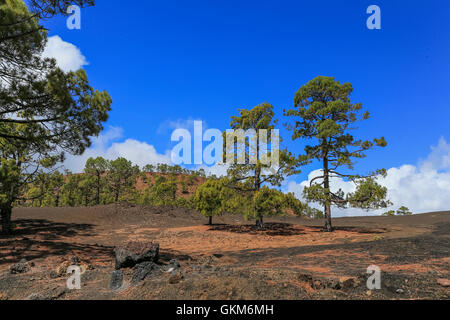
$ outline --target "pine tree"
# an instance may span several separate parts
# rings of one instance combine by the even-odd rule
[[[209,218],[209,225],[212,225],[212,221],[214,216],[220,215],[224,213],[225,209],[225,205],[227,190],[223,182],[219,180],[212,179],[205,182],[204,184],[197,188],[196,192],[193,198],[194,208],[204,216]]]
[[[136,180],[139,174],[139,167],[133,165],[131,162],[124,158],[119,158],[109,162],[108,167],[109,170],[107,176],[108,181],[114,195],[114,201],[118,202],[122,193],[126,191],[135,186]]]
[[[277,122],[274,118],[273,106],[267,103],[263,103],[249,110],[243,109],[239,109],[239,116],[233,116],[230,125],[233,130],[254,130],[254,136],[249,138],[242,146],[238,141],[231,145],[226,144],[226,151],[231,152],[236,160],[240,157],[244,158],[243,163],[238,163],[230,164],[228,171],[230,182],[229,186],[241,193],[241,199],[246,198],[252,202],[257,192],[266,184],[274,186],[280,186],[285,177],[294,174],[299,173],[298,166],[298,161],[285,149],[279,151],[279,162],[278,166],[266,163],[262,157],[270,157],[272,151],[259,149],[263,142],[268,142],[272,140],[271,130],[275,129]],[[255,217],[257,225],[262,228],[264,212],[254,206],[244,211],[247,217]],[[262,136],[260,130],[266,130],[267,138]],[[249,142],[250,139],[254,140],[254,144]],[[239,210],[239,205],[235,207]],[[237,152],[233,152],[236,148]]]
[[[90,158],[86,161],[85,168],[85,173],[89,175],[95,179],[94,183],[96,192],[95,201],[96,205],[100,205],[101,195],[104,184],[104,175],[108,168],[108,161],[101,157],[95,158]]]
[[[405,206],[401,206],[397,211],[396,213],[397,215],[406,216],[412,215],[412,212]]]
[[[369,119],[369,112],[362,112],[362,103],[351,103],[350,96],[354,87],[349,83],[342,84],[330,77],[319,76],[300,88],[295,96],[293,109],[285,111],[285,115],[293,118],[293,123],[287,124],[287,128],[293,132],[292,140],[303,139],[312,143],[305,147],[305,156],[301,159],[308,163],[314,160],[319,161],[322,167],[321,174],[312,179],[309,187],[304,188],[304,196],[308,201],[317,202],[323,205],[326,220],[325,231],[332,231],[331,214],[331,206],[345,207],[349,206],[366,209],[374,209],[387,206],[386,195],[387,189],[376,183],[376,176],[385,174],[384,168],[366,176],[347,174],[340,170],[344,167],[352,171],[354,164],[354,158],[360,159],[365,157],[365,152],[376,146],[385,147],[387,142],[382,138],[370,140],[359,140],[349,133],[356,129],[356,123],[365,120]],[[356,192],[345,195],[342,190],[332,190],[331,179],[337,177],[353,181],[356,185]]]
[[[103,128],[102,124],[107,120],[112,101],[107,92],[99,92],[90,86],[86,74],[83,70],[64,72],[56,66],[56,60],[41,57],[47,41],[47,32],[40,24],[40,19],[44,17],[48,18],[63,11],[70,1],[60,1],[32,0],[30,4],[31,12],[22,0],[2,0],[0,5],[0,156],[3,173],[9,172],[9,178],[3,178],[0,182],[0,208],[2,220],[2,232],[11,233],[11,215],[13,203],[18,200],[27,185],[41,169],[64,159],[65,153],[80,154],[91,144],[91,137],[98,135]],[[74,1],[81,5],[93,3],[93,1]]]

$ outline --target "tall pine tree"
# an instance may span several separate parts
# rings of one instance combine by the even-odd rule
[[[369,119],[369,112],[362,112],[362,103],[353,103],[350,98],[353,88],[350,83],[342,84],[330,77],[319,76],[300,88],[295,96],[293,109],[285,111],[286,116],[293,118],[293,121],[287,124],[287,128],[293,132],[292,140],[303,139],[311,143],[305,147],[304,161],[309,162],[316,160],[322,165],[321,174],[313,178],[310,182],[310,186],[304,188],[304,197],[309,201],[320,203],[324,208],[325,222],[325,231],[332,231],[331,212],[331,206],[345,207],[349,206],[364,209],[374,209],[387,206],[389,202],[385,200],[387,189],[376,183],[376,176],[385,174],[384,168],[365,176],[350,174],[340,169],[346,168],[350,171],[354,169],[354,159],[360,159],[366,157],[365,152],[375,147],[385,147],[387,143],[383,137],[371,140],[359,140],[352,135],[358,122]],[[356,186],[356,192],[346,194],[341,190],[333,190],[331,183],[332,178],[342,178],[354,182]]]

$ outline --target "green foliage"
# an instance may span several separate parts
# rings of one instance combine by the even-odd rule
[[[229,186],[241,194],[241,199],[247,198],[253,201],[259,197],[257,194],[264,185],[280,186],[285,177],[294,174],[299,173],[297,160],[286,150],[280,150],[279,166],[277,167],[265,164],[261,157],[270,157],[270,151],[262,152],[258,147],[265,141],[260,135],[260,130],[267,130],[268,135],[267,142],[271,140],[271,130],[274,129],[277,122],[274,118],[273,106],[267,103],[263,103],[249,110],[243,109],[239,109],[239,116],[233,116],[230,125],[233,130],[254,130],[255,137],[250,137],[255,140],[255,144],[251,144],[248,139],[241,146],[237,141],[232,145],[226,145],[228,152],[234,154],[235,160],[245,151],[245,158],[244,163],[239,163],[231,164],[228,170],[229,182]],[[263,225],[263,215],[267,214],[271,214],[272,211],[259,210],[254,205],[237,206],[248,217],[254,216],[258,219],[257,223],[261,228]],[[250,161],[255,158],[256,162]],[[234,153],[235,149],[240,151]]]
[[[91,144],[91,137],[98,135],[107,119],[112,101],[107,92],[101,92],[91,87],[84,70],[65,72],[58,68],[54,59],[43,58],[42,54],[47,40],[47,31],[40,23],[41,18],[48,18],[65,10],[68,0],[32,0],[28,2],[30,11],[22,0],[1,0],[0,5],[0,158],[2,166],[1,171],[9,177],[1,180],[0,193],[0,208],[2,219],[2,231],[9,233],[11,228],[11,219],[12,205],[29,192],[41,206],[53,201],[59,203],[60,176],[44,182],[39,175],[64,159],[65,153],[80,154]],[[93,1],[87,0],[69,1],[82,5],[92,5]],[[54,189],[55,199],[51,195],[50,189]]]
[[[173,178],[168,179],[164,176],[155,176],[153,184],[149,184],[149,186],[144,192],[139,201],[141,204],[158,205],[166,205],[173,206],[177,204],[177,181]],[[183,202],[183,206],[187,204],[180,199],[179,203]]]
[[[75,154],[81,154],[90,144],[90,138],[97,135],[103,128],[102,123],[106,121],[110,110],[111,100],[108,93],[95,90],[89,84],[85,70],[80,70],[66,73],[57,67],[54,59],[42,58],[42,54],[47,40],[47,31],[39,25],[39,17],[30,12],[21,0],[5,0],[0,5],[0,15],[2,19],[0,26],[0,104],[0,136],[12,143],[19,141],[26,141],[31,148],[30,152],[35,152],[40,154],[69,152]],[[22,126],[21,130],[17,131],[12,128],[14,124]]]
[[[148,165],[145,165],[142,169],[143,172],[147,172],[151,173],[154,172],[155,168],[155,166],[151,164],[146,164]]]
[[[412,212],[409,210],[410,209],[404,206],[402,206],[396,211],[397,215],[405,216],[412,215]]]
[[[253,199],[256,217],[267,216],[271,216],[280,215],[284,213],[283,209],[285,208],[285,195],[281,192],[277,190],[271,188],[264,186],[255,193]]]
[[[325,217],[324,213],[320,210],[307,206],[307,208],[305,210],[305,215],[313,219],[324,219]]]
[[[376,146],[385,147],[386,143],[384,137],[371,140],[357,140],[350,132],[356,129],[356,123],[369,119],[369,112],[362,112],[362,103],[351,103],[350,96],[354,87],[349,83],[342,84],[330,77],[319,76],[300,88],[297,92],[294,99],[294,108],[286,111],[285,115],[294,119],[292,123],[286,124],[287,129],[293,131],[292,140],[303,139],[313,142],[305,147],[305,155],[298,160],[303,164],[309,163],[316,159],[322,166],[322,173],[311,181],[310,187],[304,187],[304,197],[309,201],[316,202],[324,206],[326,221],[325,229],[332,232],[331,219],[331,206],[333,205],[344,208],[348,206],[366,209],[374,209],[387,206],[389,202],[385,200],[387,190],[376,183],[375,177],[385,174],[385,170],[379,170],[367,176],[347,174],[339,169],[343,168],[354,170],[354,159],[360,159],[366,157],[365,152]],[[342,178],[354,182],[358,188],[355,192],[345,195],[342,190],[331,190],[331,178]]]
[[[212,217],[223,214],[225,212],[225,208],[227,197],[227,189],[224,185],[223,181],[217,180],[209,180],[197,189],[195,194],[193,198],[193,204],[195,209],[199,212],[206,217],[210,217],[210,224],[212,224]]]
[[[173,205],[176,199],[176,195],[177,187],[176,182],[172,180],[156,179],[155,184],[153,188],[153,192],[156,202],[154,202],[158,205]]]
[[[89,158],[86,162],[84,172],[90,176],[91,176],[94,181],[94,187],[96,191],[95,203],[98,205],[101,203],[101,196],[104,186],[106,183],[104,176],[108,168],[108,161],[101,157],[94,158]]]
[[[394,210],[390,210],[384,213],[383,212],[383,216],[395,216],[396,212]]]
[[[295,197],[293,193],[289,193],[284,195],[284,200],[283,198],[284,206],[285,208],[292,211],[292,213],[298,216],[302,216],[306,215],[306,211],[308,206]]]
[[[114,201],[117,202],[124,191],[126,192],[135,187],[137,177],[139,173],[139,169],[137,166],[133,166],[131,162],[124,158],[118,158],[118,159],[108,162],[108,167],[109,171],[107,177],[109,185],[112,190],[114,194]]]

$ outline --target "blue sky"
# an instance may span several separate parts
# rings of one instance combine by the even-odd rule
[[[96,7],[82,9],[82,30],[68,30],[63,16],[44,23],[50,30],[49,36],[57,36],[79,48],[89,64],[84,66],[94,87],[109,92],[115,102],[107,126],[121,129],[120,140],[132,139],[150,144],[162,155],[174,145],[170,141],[170,124],[201,118],[209,127],[228,129],[231,115],[236,115],[238,108],[249,108],[265,101],[273,104],[281,123],[286,122],[281,111],[293,105],[293,97],[299,87],[318,75],[333,76],[341,82],[351,82],[354,87],[353,99],[371,112],[372,118],[361,125],[358,135],[364,138],[384,136],[388,142],[387,148],[371,152],[357,167],[362,172],[381,167],[389,168],[418,163],[429,156],[431,146],[437,146],[440,138],[449,141],[450,97],[450,2],[446,0],[416,1],[383,0],[371,1],[261,1],[137,1],[120,5],[118,1],[97,0]],[[373,3],[381,8],[381,30],[368,30],[366,26],[366,8]],[[303,150],[303,142],[291,142],[287,133],[282,133],[289,148],[297,154]],[[293,180],[299,182],[306,179],[310,171],[319,168],[314,164]]]

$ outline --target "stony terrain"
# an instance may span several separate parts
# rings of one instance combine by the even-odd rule
[[[279,217],[266,220],[266,229],[260,230],[239,216],[229,215],[215,219],[215,226],[205,226],[206,220],[196,212],[173,208],[132,206],[120,204],[88,208],[16,208],[13,214],[16,232],[13,236],[0,236],[0,300],[5,299],[450,299],[450,212],[431,213],[406,217],[371,217],[334,219],[336,231],[331,234],[320,231],[323,222],[290,217]],[[69,265],[79,265],[82,271],[80,290],[69,290],[65,284],[69,276],[66,272]],[[380,290],[367,290],[367,268],[370,264],[378,266],[382,272]],[[121,256],[129,261],[118,267],[116,259],[119,248],[147,254],[144,258],[127,258],[128,251],[122,251]]]

